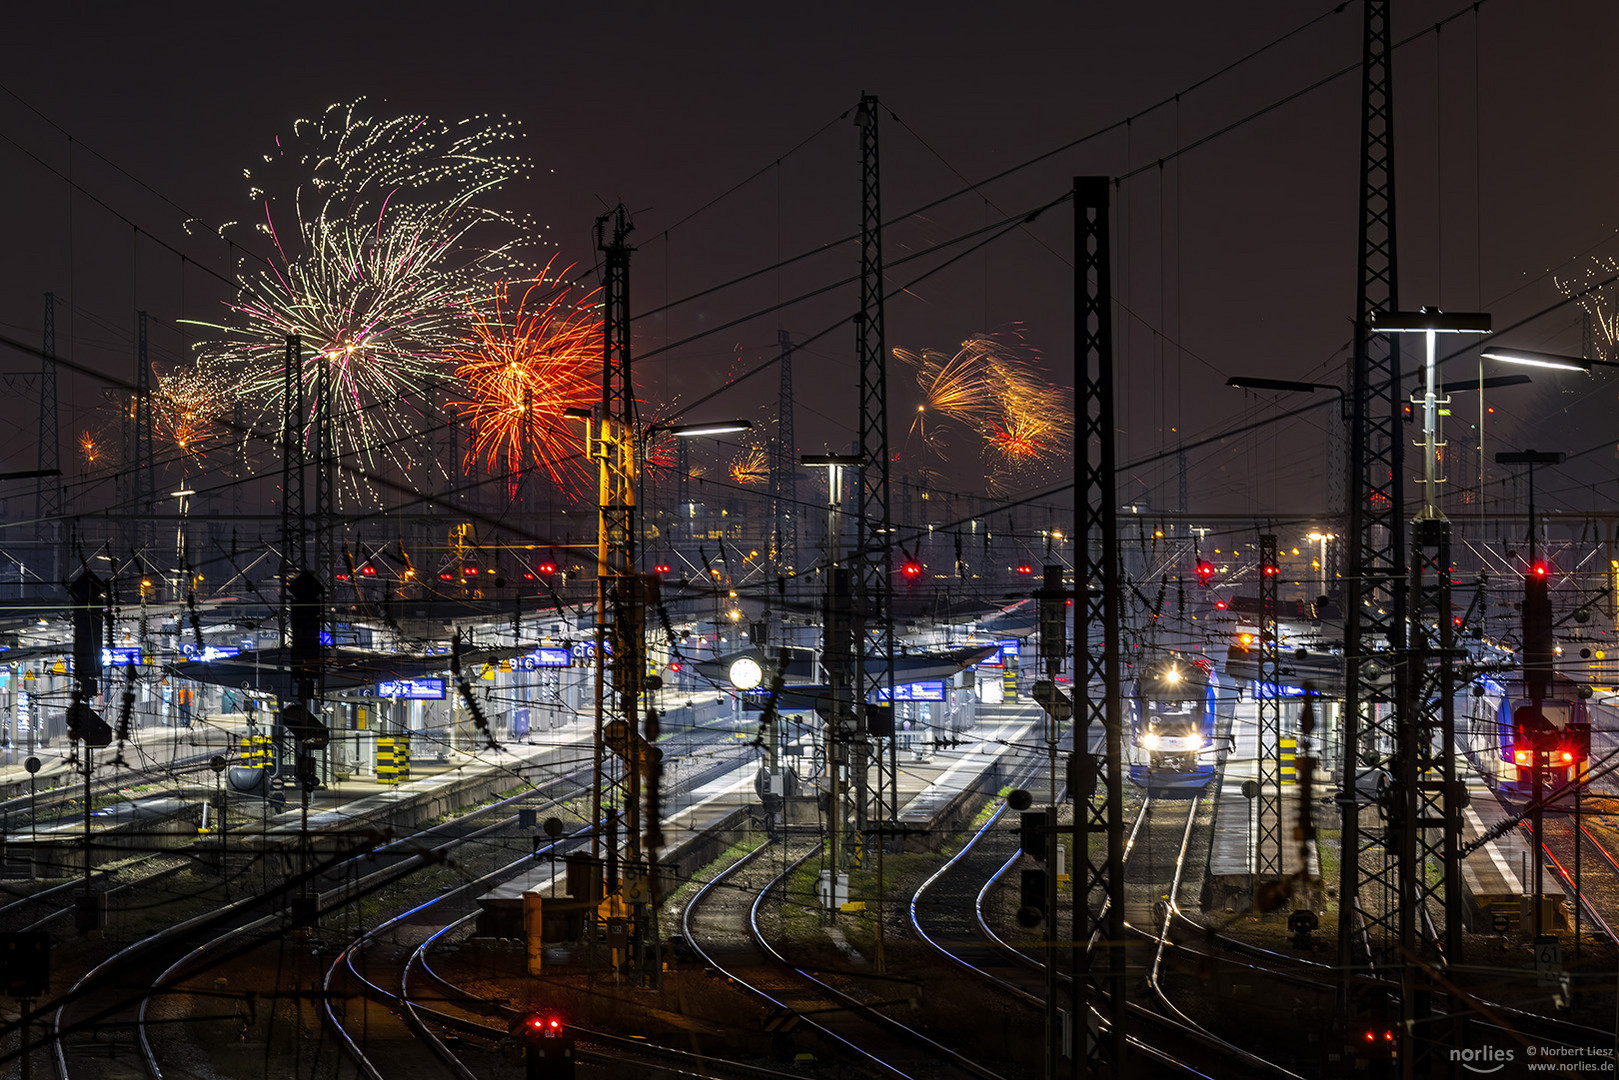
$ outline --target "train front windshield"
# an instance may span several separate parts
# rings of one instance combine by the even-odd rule
[[[1143,748],[1165,752],[1184,752],[1201,750],[1204,744],[1202,700],[1182,699],[1162,700],[1150,698],[1144,702],[1145,709],[1144,726],[1141,737]]]

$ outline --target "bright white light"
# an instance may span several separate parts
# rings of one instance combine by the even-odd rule
[[[1488,359],[1528,366],[1589,373],[1591,369],[1591,363],[1583,358],[1511,348],[1492,347],[1481,350],[1481,355]]]
[[[729,669],[729,681],[738,690],[750,690],[759,686],[762,681],[763,671],[757,660],[744,655],[733,661]]]
[[[1149,732],[1143,735],[1141,741],[1144,748],[1150,751],[1159,749],[1161,741],[1159,734]]]
[[[1163,676],[1165,682],[1175,684],[1181,681],[1182,676],[1177,667],[1172,666]]]

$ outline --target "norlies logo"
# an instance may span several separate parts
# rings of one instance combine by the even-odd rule
[[[1498,1072],[1508,1063],[1514,1060],[1514,1050],[1492,1047],[1453,1049],[1449,1050],[1449,1057],[1452,1062],[1459,1062],[1468,1070],[1475,1073],[1486,1074]]]

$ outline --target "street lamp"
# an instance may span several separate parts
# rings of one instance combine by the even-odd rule
[[[1481,357],[1508,363],[1590,374],[1593,367],[1619,367],[1619,362],[1549,353],[1503,346],[1492,346],[1481,351]]]
[[[1331,384],[1274,379],[1240,375],[1227,378],[1227,387],[1251,390],[1268,390],[1286,392],[1312,392],[1320,390],[1329,390],[1337,394],[1340,400],[1340,415],[1346,421],[1349,417],[1348,403],[1344,390],[1335,384]]]
[[[826,725],[829,801],[833,819],[829,833],[830,898],[835,902],[843,876],[842,861],[848,857],[843,834],[848,825],[847,791],[842,775],[850,732],[848,699],[857,680],[856,665],[863,667],[863,659],[858,660],[851,654],[853,645],[842,633],[834,640],[833,626],[840,603],[847,601],[838,595],[836,566],[840,553],[840,528],[839,513],[842,500],[842,476],[844,467],[862,468],[864,462],[861,454],[829,454],[802,455],[800,465],[829,468],[829,497],[826,549],[826,585],[822,656],[827,669],[831,708]]]
[[[1416,520],[1434,520],[1444,518],[1438,509],[1437,488],[1437,464],[1440,445],[1437,433],[1439,396],[1444,390],[1436,382],[1436,338],[1439,333],[1491,334],[1491,317],[1485,313],[1447,313],[1426,307],[1414,312],[1372,311],[1368,325],[1374,333],[1423,333],[1426,345],[1426,357],[1424,370],[1423,423],[1424,472],[1423,478],[1424,505]]]

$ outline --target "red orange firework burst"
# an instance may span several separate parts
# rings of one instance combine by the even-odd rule
[[[730,466],[730,474],[733,481],[745,485],[765,482],[769,476],[769,469],[765,449],[755,447],[746,449]]]
[[[234,392],[231,380],[217,373],[206,360],[200,359],[158,375],[153,404],[159,438],[187,457],[200,457],[209,449],[208,440],[217,430],[221,420],[230,407]]]
[[[1003,342],[989,336],[967,339],[953,355],[929,348],[916,352],[895,348],[894,357],[914,367],[922,399],[911,429],[931,452],[943,460],[943,442],[938,431],[928,429],[929,416],[961,423],[979,436],[983,453],[1002,484],[1015,470],[1037,465],[1072,438],[1072,421],[1064,389],[1040,377],[1032,360],[1033,352],[1019,342]]]
[[[602,352],[600,318],[588,308],[594,292],[578,304],[567,300],[567,289],[546,282],[545,276],[528,286],[514,310],[510,304],[507,283],[501,283],[489,307],[472,309],[471,339],[450,352],[458,376],[466,380],[470,400],[455,403],[474,430],[468,461],[481,459],[489,472],[506,472],[509,492],[514,495],[526,469],[542,468],[556,484],[585,479],[583,427],[565,415],[570,408],[587,408],[600,398],[599,375]]]

